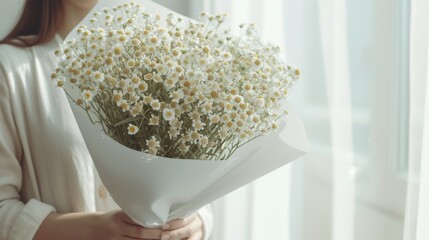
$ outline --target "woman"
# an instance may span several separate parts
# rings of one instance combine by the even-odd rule
[[[15,28],[0,44],[0,240],[13,239],[25,240],[30,239],[56,240],[69,239],[161,239],[165,240],[182,239],[198,240],[208,238],[211,227],[211,214],[208,208],[203,208],[197,213],[185,219],[173,220],[160,229],[149,229],[137,225],[122,211],[117,208],[100,181],[63,91],[53,85],[49,79],[50,74],[55,67],[54,51],[66,36],[85,16],[96,3],[96,0],[27,0],[22,16]]]

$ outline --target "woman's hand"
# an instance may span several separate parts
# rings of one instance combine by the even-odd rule
[[[94,239],[113,240],[123,240],[136,239],[149,240],[160,239],[163,231],[161,229],[145,228],[132,221],[123,211],[119,210],[105,213],[99,215],[94,234]]]
[[[173,220],[164,225],[162,229],[163,231],[161,240],[179,240],[183,239],[190,240],[201,240],[204,235],[203,227],[203,223],[201,219],[198,214],[194,214],[184,219],[179,219]]]

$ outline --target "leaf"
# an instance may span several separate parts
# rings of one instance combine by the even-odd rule
[[[128,123],[138,120],[145,118],[142,116],[134,116],[136,117],[131,117],[123,120],[115,124],[114,127],[115,127]]]

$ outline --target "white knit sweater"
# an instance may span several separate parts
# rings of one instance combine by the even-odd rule
[[[7,45],[0,45],[0,240],[28,240],[32,239],[39,226],[48,214],[55,211],[59,213],[105,211],[117,208],[117,206],[106,191],[99,178],[63,90],[55,86],[50,80],[50,74],[55,69],[56,61],[53,51],[59,46],[58,36],[49,43],[29,48],[19,48]],[[198,212],[204,222],[207,234],[211,232],[212,226],[211,209],[207,206]]]

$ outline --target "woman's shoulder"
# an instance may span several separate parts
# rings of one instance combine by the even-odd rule
[[[24,78],[20,78],[24,72],[29,71],[29,64],[31,64],[32,55],[31,52],[31,48],[24,48],[15,46],[8,44],[0,44],[0,87],[3,91],[10,88],[11,85],[15,85],[18,79],[26,80]]]
[[[0,44],[0,67],[3,68],[8,68],[6,69],[12,68],[18,64],[22,64],[24,62],[28,61],[28,59],[31,55],[29,53],[30,49],[28,48],[19,47],[8,44]]]

